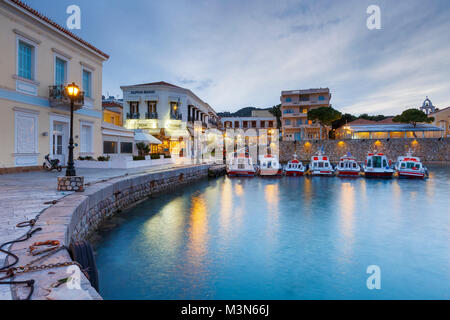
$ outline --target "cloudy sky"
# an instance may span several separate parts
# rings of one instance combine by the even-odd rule
[[[112,56],[105,64],[103,74],[103,94],[121,95],[120,86],[161,80],[189,88],[218,111],[233,110],[248,106],[265,107],[278,104],[281,90],[322,87],[329,87],[332,93],[332,105],[343,112],[379,114],[396,114],[408,107],[418,107],[427,95],[437,107],[450,107],[450,0],[405,0],[399,1],[367,0],[296,0],[189,0],[183,1],[163,0],[24,0],[31,6],[64,26],[67,18],[66,9],[69,4],[79,4],[82,14],[81,30],[73,31]],[[369,30],[366,25],[367,7],[376,3],[381,9],[381,30]]]

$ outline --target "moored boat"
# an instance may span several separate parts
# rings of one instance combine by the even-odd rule
[[[397,162],[394,167],[396,171],[399,178],[417,178],[422,179],[428,177],[428,171],[426,167],[422,164],[419,157],[412,156],[412,152],[410,150],[406,156],[399,156]]]
[[[286,176],[303,176],[306,170],[305,166],[303,166],[302,162],[297,159],[297,155],[296,154],[292,157],[294,158],[288,162],[285,167],[284,170]]]
[[[309,173],[314,176],[330,176],[334,175],[334,169],[329,160],[328,156],[324,155],[322,150],[317,153],[317,154],[312,157],[310,162],[309,169]]]
[[[394,171],[391,167],[389,162],[385,154],[375,152],[371,153],[369,152],[366,159],[363,169],[365,177],[370,178],[392,178]]]
[[[282,171],[282,168],[280,164],[276,155],[271,154],[267,154],[263,156],[260,156],[259,165],[259,174],[262,176],[274,176],[281,175]]]
[[[236,153],[235,151],[229,159],[227,165],[227,176],[231,176],[252,177],[256,175],[257,171],[256,167],[253,163],[251,157],[246,153]]]
[[[345,156],[341,157],[339,162],[336,168],[337,175],[341,177],[359,177],[360,175],[361,169],[355,158],[349,153]]]

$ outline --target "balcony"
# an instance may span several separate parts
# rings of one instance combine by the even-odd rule
[[[293,100],[289,102],[287,102],[283,101],[281,105],[283,106],[281,107],[287,107],[306,106],[314,106],[325,105],[329,105],[330,101],[329,99],[324,99],[326,100],[306,100],[308,101]]]
[[[158,113],[156,112],[152,113],[145,113],[145,119],[158,119]]]
[[[126,119],[140,119],[140,113],[127,113],[126,115]]]
[[[296,112],[294,113],[282,113],[282,118],[291,118],[300,117],[304,118],[307,117],[307,113],[304,113]]]
[[[175,113],[171,113],[170,115],[170,119],[173,120],[182,120],[182,114]]]
[[[70,100],[69,96],[67,96],[64,85],[55,85],[53,86],[49,86],[49,102],[51,107],[70,107]],[[80,91],[80,93],[78,97],[74,100],[74,110],[76,110],[81,109],[84,105],[84,92]]]

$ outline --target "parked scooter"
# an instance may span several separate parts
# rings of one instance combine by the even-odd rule
[[[56,170],[61,173],[62,167],[60,164],[60,160],[58,159],[50,159],[50,155],[49,154],[45,156],[45,161],[43,164],[43,168],[48,171]]]

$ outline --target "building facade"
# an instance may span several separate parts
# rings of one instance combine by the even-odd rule
[[[47,153],[53,158],[60,159],[63,164],[67,163],[70,115],[70,103],[63,88],[66,84],[74,82],[79,85],[83,93],[75,103],[77,110],[74,115],[74,156],[98,156],[102,154],[102,139],[100,135],[102,118],[101,93],[102,89],[102,66],[109,56],[18,0],[0,0],[0,7],[0,67],[0,133],[2,148],[0,156],[0,168],[17,171],[41,167]]]
[[[281,101],[281,109],[282,137],[283,141],[296,141],[316,139],[327,139],[330,128],[325,129],[318,124],[308,119],[307,114],[309,110],[321,107],[330,107],[331,94],[329,88],[320,88],[316,89],[297,90],[287,91],[282,91],[280,99]]]
[[[103,115],[103,121],[109,123],[113,124],[117,126],[123,126],[123,105],[119,101],[109,98],[111,99],[105,100],[107,99],[103,99],[102,103]]]
[[[184,88],[165,82],[155,82],[153,83],[141,84],[121,87],[123,94],[123,104],[124,126],[128,129],[141,129],[152,135],[163,142],[161,145],[152,147],[151,153],[179,154],[183,148],[191,152],[194,134],[194,122],[197,122],[203,128],[220,128],[220,119],[212,107],[194,94],[191,90]]]
[[[229,128],[237,129],[251,129],[249,128],[258,129],[277,128],[277,121],[276,117],[272,115],[269,111],[265,110],[253,110],[251,117],[222,117],[221,122],[224,129],[231,129]]]
[[[386,139],[409,138],[413,139],[418,138],[440,138],[443,134],[443,130],[436,126],[428,124],[417,124],[415,128],[412,124],[398,123],[393,122],[391,117],[381,121],[374,121],[363,119],[358,119],[336,129],[336,139]]]
[[[444,130],[443,132],[443,136],[449,138],[450,136],[450,107],[448,107],[441,110],[435,111],[436,112],[430,114],[430,117],[434,117],[434,121],[432,124],[435,126],[439,127]]]

